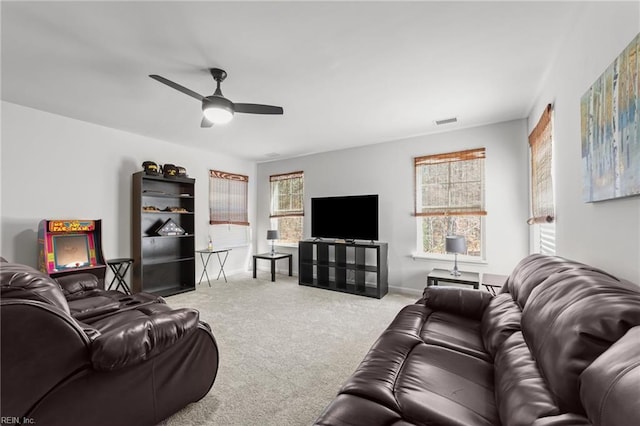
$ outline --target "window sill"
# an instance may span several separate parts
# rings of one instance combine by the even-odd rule
[[[454,255],[444,255],[421,253],[416,253],[412,254],[413,261],[414,260],[444,261],[453,262],[454,260]],[[488,262],[484,259],[467,256],[458,256],[457,261],[458,263],[467,264],[488,264]]]
[[[298,243],[275,243],[274,246],[276,247],[295,248],[297,249],[298,247]]]

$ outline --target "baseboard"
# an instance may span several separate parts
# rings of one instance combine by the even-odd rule
[[[422,289],[417,289],[409,288],[394,286],[389,286],[389,293],[393,293],[400,294],[404,295],[418,298],[422,297],[423,291]]]

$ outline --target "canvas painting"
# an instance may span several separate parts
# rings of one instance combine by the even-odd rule
[[[639,96],[640,86],[640,33],[634,39],[585,93],[581,99],[581,137],[583,172],[583,199],[587,202],[592,202],[636,195],[640,194],[640,100]]]

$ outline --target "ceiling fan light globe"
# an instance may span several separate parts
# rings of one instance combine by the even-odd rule
[[[203,109],[203,113],[206,119],[211,122],[215,124],[225,124],[231,121],[233,117],[233,112],[223,107],[219,106],[209,106]]]
[[[213,95],[203,99],[202,109],[205,118],[213,124],[224,124],[229,122],[233,118],[234,112],[233,104],[227,99],[221,96]]]

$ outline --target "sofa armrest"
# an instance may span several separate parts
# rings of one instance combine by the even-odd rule
[[[139,364],[161,353],[173,345],[185,336],[197,329],[199,322],[199,312],[193,309],[177,309],[168,312],[156,313],[144,318],[140,318],[122,325],[97,337],[93,342],[91,357],[92,365],[96,370],[109,371]]]
[[[3,418],[21,417],[26,413],[51,390],[63,383],[79,371],[90,368],[90,340],[85,331],[64,311],[50,304],[32,300],[4,299],[0,301],[0,333],[2,340],[0,347],[0,388],[2,392],[1,404]]]
[[[424,289],[423,296],[418,302],[424,303],[426,307],[436,310],[444,311],[473,319],[481,320],[483,313],[493,296],[486,292],[473,289],[451,287],[429,286]]]

